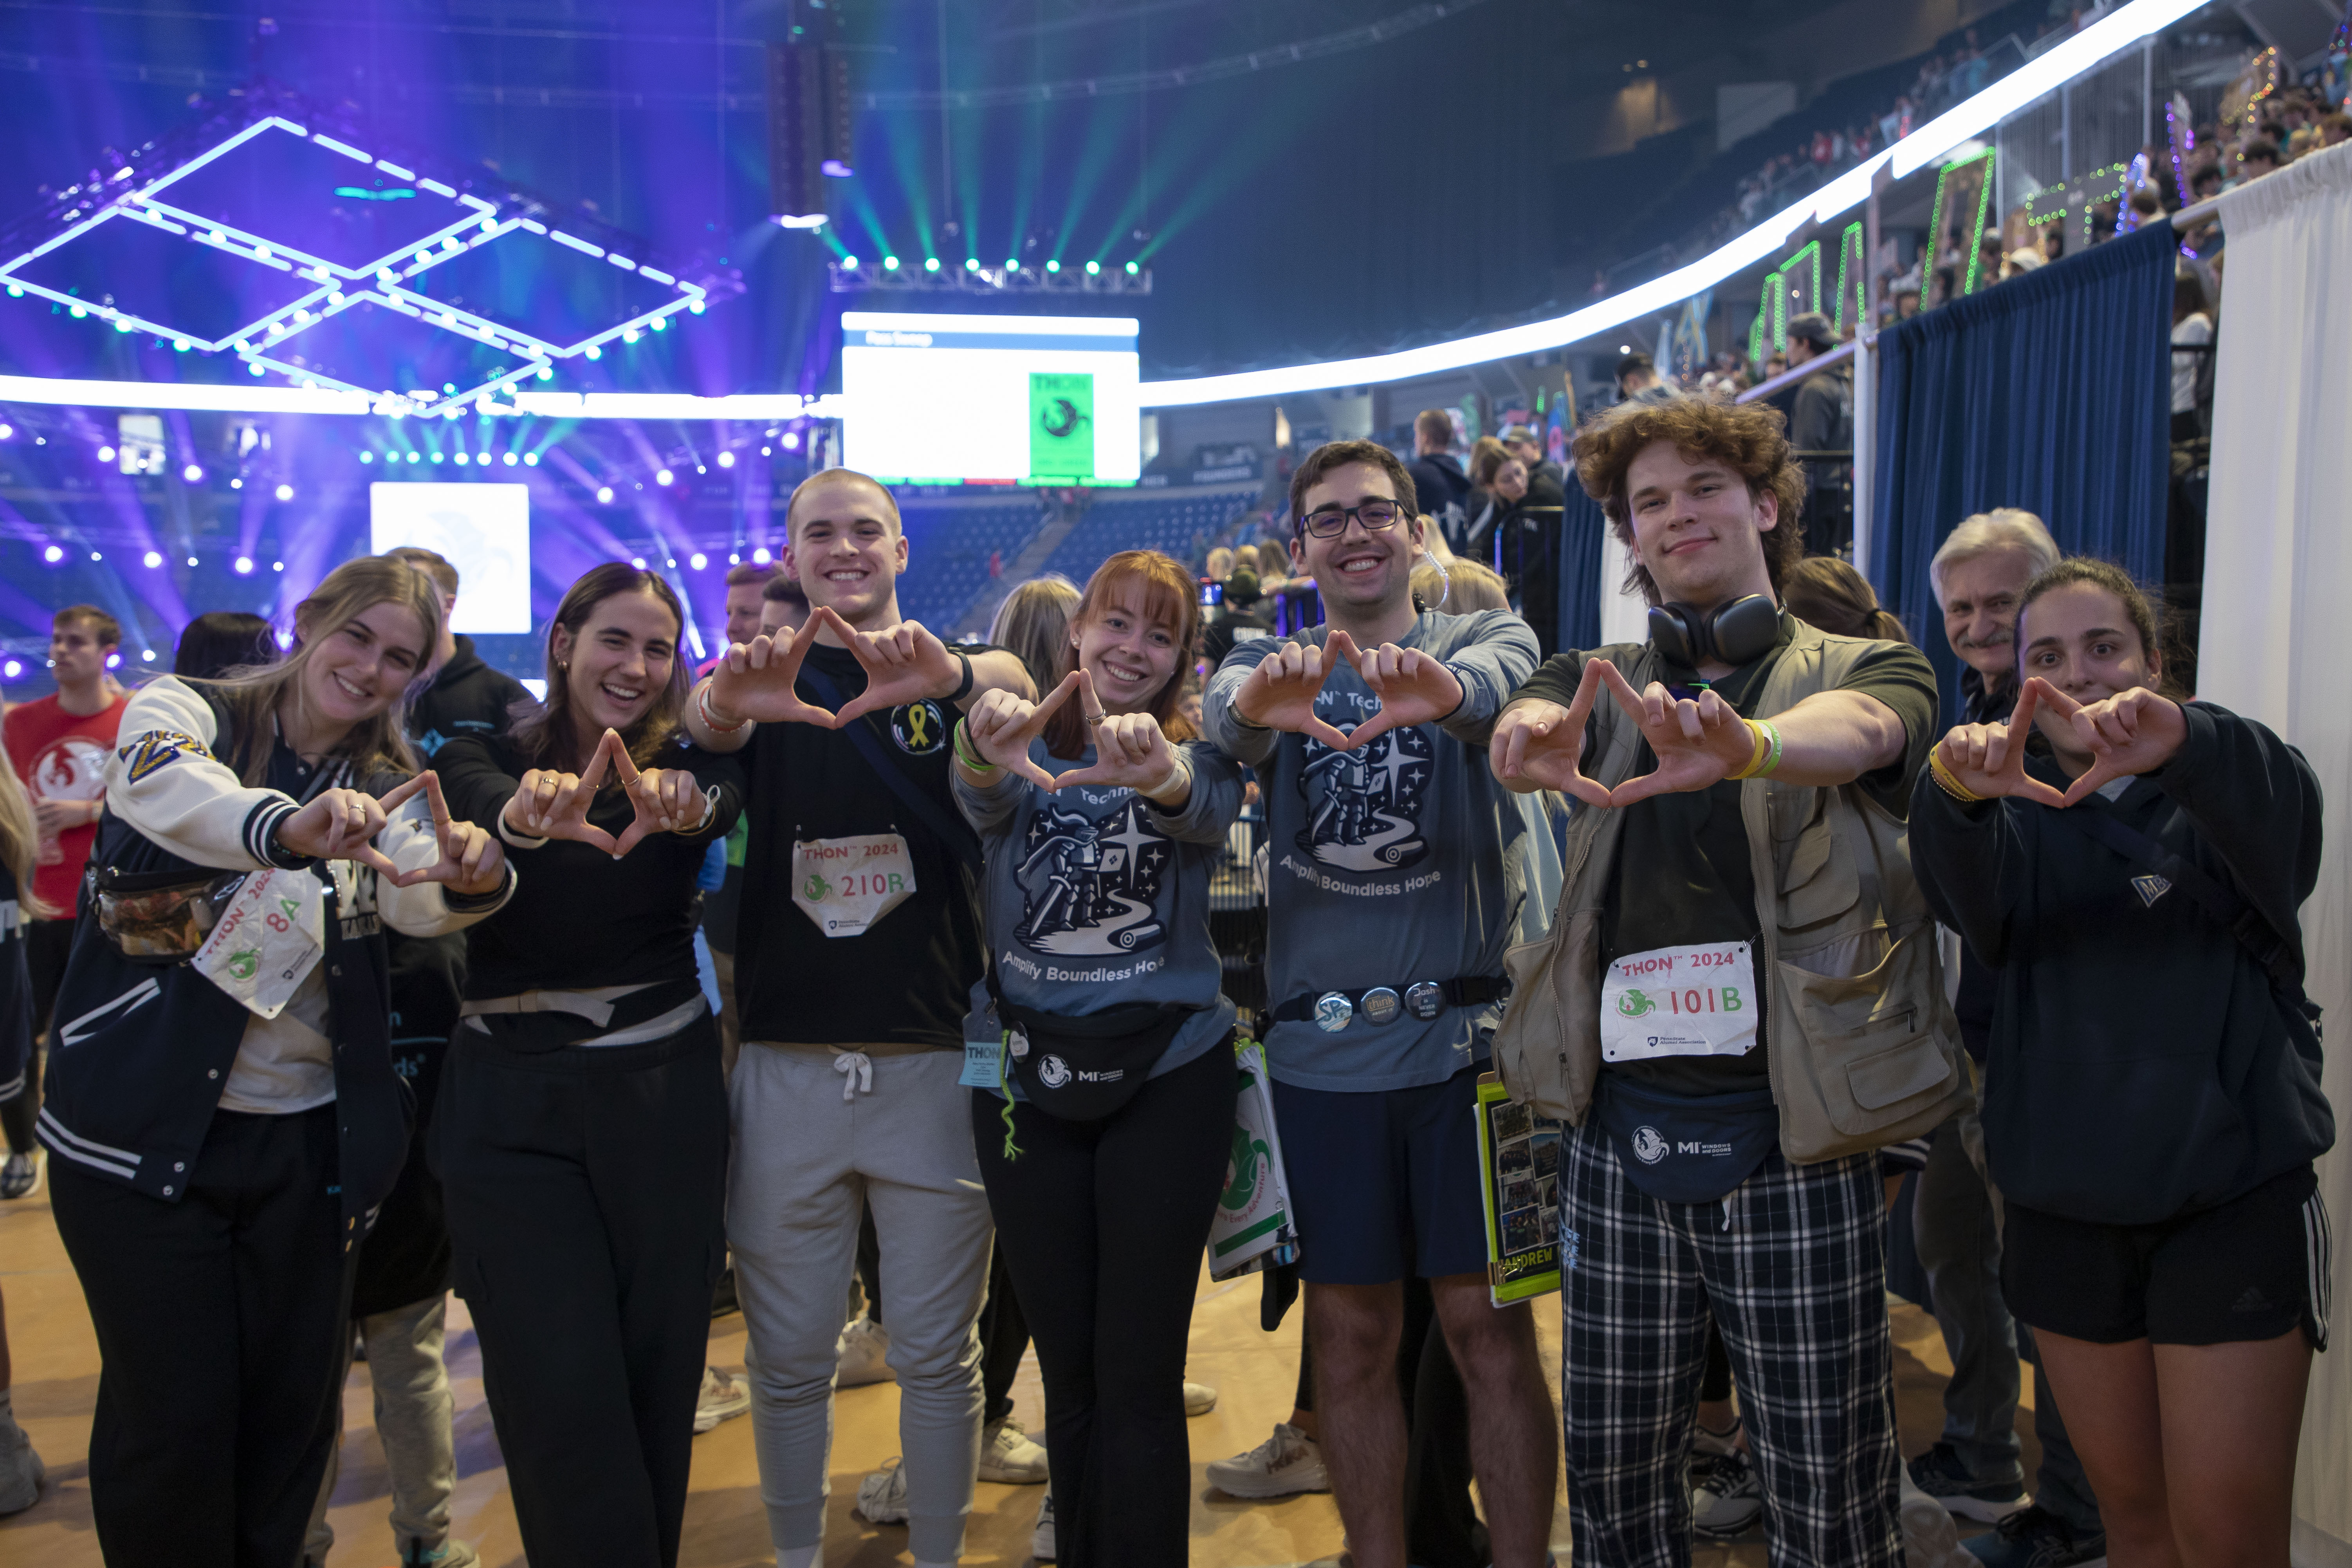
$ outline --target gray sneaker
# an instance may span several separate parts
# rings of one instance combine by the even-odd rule
[[[11,1418],[0,1431],[0,1517],[27,1510],[38,1500],[47,1480],[46,1468],[21,1428]]]
[[[1043,1498],[1033,1531],[1032,1558],[1040,1563],[1056,1561],[1055,1517],[1054,1499],[1049,1489]]]
[[[1737,1536],[1754,1525],[1763,1512],[1759,1482],[1748,1455],[1735,1451],[1724,1455],[1695,1457],[1691,1468],[1695,1530],[1709,1537]]]
[[[698,1394],[693,1429],[697,1435],[712,1430],[722,1422],[745,1414],[751,1408],[751,1395],[748,1378],[724,1373],[714,1367],[707,1367]]]
[[[883,1468],[867,1475],[859,1486],[854,1510],[869,1522],[879,1524],[905,1523],[909,1516],[907,1496],[907,1485],[902,1458],[893,1458]]]

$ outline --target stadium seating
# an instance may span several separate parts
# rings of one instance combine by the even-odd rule
[[[1256,504],[1260,491],[1253,488],[1180,496],[1138,494],[1097,497],[1074,529],[1051,553],[1042,570],[1059,573],[1082,585],[1107,556],[1122,550],[1155,548],[1187,563],[1196,562],[1211,539],[1241,511]]]
[[[909,569],[898,584],[901,615],[941,633],[954,626],[989,580],[992,556],[1006,569],[1040,528],[1047,513],[1038,501],[1026,498],[1005,501],[901,501],[901,519],[910,549]]]

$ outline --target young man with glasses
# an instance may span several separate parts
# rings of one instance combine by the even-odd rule
[[[1485,766],[1482,749],[1503,702],[1537,664],[1537,639],[1524,622],[1499,610],[1455,617],[1418,609],[1408,579],[1424,544],[1412,478],[1393,454],[1371,441],[1328,443],[1303,460],[1290,484],[1294,569],[1317,582],[1328,621],[1291,637],[1238,644],[1209,683],[1203,704],[1207,737],[1264,780],[1270,814],[1269,1062],[1301,1236],[1324,1455],[1357,1565],[1404,1568],[1405,1419],[1395,1374],[1406,1276],[1429,1279],[1444,1336],[1469,1394],[1470,1447],[1497,1568],[1535,1568],[1546,1559],[1554,1488],[1557,1436],[1527,1306],[1491,1306],[1472,1106],[1505,989],[1502,960],[1526,896],[1519,842],[1529,821]]]

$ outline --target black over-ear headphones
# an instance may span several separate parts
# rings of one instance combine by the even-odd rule
[[[1754,594],[1727,602],[1705,615],[1684,602],[1653,605],[1648,612],[1649,639],[1664,657],[1682,668],[1694,669],[1711,660],[1737,667],[1749,662],[1775,647],[1780,636],[1779,610],[1772,597]]]

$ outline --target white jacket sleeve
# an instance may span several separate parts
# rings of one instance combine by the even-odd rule
[[[451,894],[443,884],[430,881],[402,889],[366,867],[355,868],[361,875],[374,879],[376,907],[384,926],[415,938],[436,936],[467,928],[502,907],[515,889],[517,873],[509,860],[503,885],[492,895],[475,898]],[[405,873],[436,862],[439,853],[427,798],[420,793],[394,811],[374,841],[376,848]]]
[[[278,826],[299,806],[283,792],[244,786],[234,769],[213,754],[219,739],[212,708],[194,690],[175,677],[162,677],[133,694],[121,721],[115,751],[106,765],[107,808],[160,847],[195,864],[239,871],[300,865],[303,861],[277,842]]]

